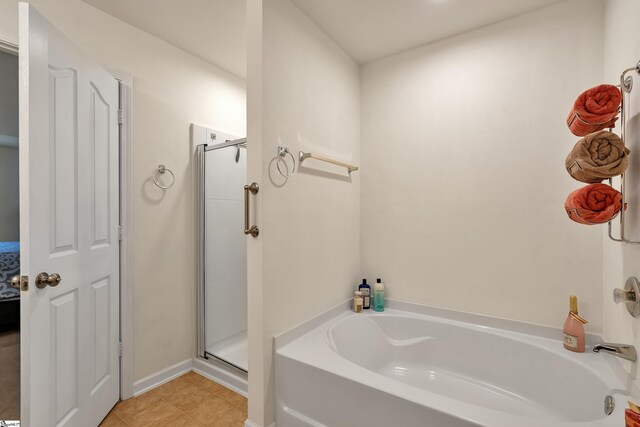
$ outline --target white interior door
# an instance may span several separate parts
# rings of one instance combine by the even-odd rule
[[[22,421],[26,427],[72,426],[95,427],[119,399],[119,272],[118,85],[113,77],[83,53],[28,4],[20,2],[20,164],[21,274],[29,276],[28,290],[21,291],[21,345]],[[40,272],[60,274],[61,282],[55,287],[55,276],[50,276],[49,284],[39,289],[35,280]]]

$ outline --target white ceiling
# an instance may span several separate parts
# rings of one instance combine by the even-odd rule
[[[83,1],[138,28],[178,47],[210,63],[244,78],[246,71],[245,0],[85,0]]]
[[[291,0],[296,4],[326,33],[346,51],[356,62],[363,63],[490,24],[565,0]]]
[[[291,0],[302,10],[325,32],[359,63],[363,63],[493,23],[564,0]],[[83,0],[88,3],[128,23],[160,38],[208,62],[242,77],[246,76],[245,0]]]

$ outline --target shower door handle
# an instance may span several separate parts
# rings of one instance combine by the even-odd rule
[[[250,197],[249,193],[254,195],[258,193],[259,189],[259,185],[255,181],[252,184],[244,186],[244,209],[245,207],[244,216],[244,235],[250,235],[255,238],[259,235],[259,228],[255,225],[250,225]]]

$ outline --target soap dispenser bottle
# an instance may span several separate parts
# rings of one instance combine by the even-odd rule
[[[564,340],[564,347],[568,350],[581,353],[585,351],[585,337],[584,324],[588,322],[578,315],[578,304],[576,295],[570,295],[570,310],[563,328]]]
[[[374,286],[374,311],[379,312],[384,312],[384,285],[378,277],[377,282]]]
[[[353,299],[353,311],[357,313],[361,313],[363,309],[363,302],[362,293],[359,291],[355,291],[355,293]]]
[[[358,289],[361,293],[362,291],[363,305],[363,309],[367,310],[371,308],[371,288],[366,279],[362,279],[362,284],[360,284]]]

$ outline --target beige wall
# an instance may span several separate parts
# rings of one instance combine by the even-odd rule
[[[19,241],[19,194],[18,161],[18,147],[6,147],[0,145],[0,241]]]
[[[626,279],[631,276],[640,277],[640,246],[619,243],[611,241],[603,230],[604,247],[603,302],[603,335],[606,340],[615,342],[630,343],[640,348],[640,320],[631,317],[623,304],[615,305],[612,298],[612,290],[617,287],[622,288]],[[613,84],[618,84],[622,70],[635,66],[640,58],[640,31],[637,24],[637,18],[640,14],[640,2],[633,0],[607,0],[605,4],[604,25],[604,81]],[[631,150],[630,163],[627,173],[627,201],[628,205],[626,229],[629,238],[640,242],[640,202],[638,188],[640,180],[640,94],[639,85],[640,75],[632,71],[629,75],[633,77],[635,84],[629,98],[630,113],[628,122],[626,144]],[[633,375],[637,378],[638,366],[621,360]],[[620,132],[620,126],[616,126],[616,132]]]
[[[350,179],[345,170],[309,160],[286,182],[278,175],[273,161],[278,145],[287,146],[295,156],[300,149],[359,164],[359,67],[289,0],[257,0],[249,2],[249,85],[249,127],[249,138],[254,144],[261,140],[261,161],[250,151],[248,174],[260,183],[258,222],[262,232],[256,242],[250,242],[249,248],[250,420],[264,426],[273,420],[275,406],[272,361],[272,336],[349,298],[359,280],[359,203],[360,175],[355,171]]]
[[[570,178],[564,168],[564,159],[576,141],[564,121],[574,100],[581,91],[602,82],[602,2],[598,0],[572,0],[364,65],[362,72],[362,134],[361,253],[363,277],[383,277],[388,297],[466,311],[560,327],[567,315],[569,294],[579,295],[581,314],[589,320],[589,330],[601,330],[602,305],[601,286],[602,262],[601,227],[580,226],[568,220],[562,206],[569,192],[583,185]]]
[[[0,86],[0,139],[4,136],[18,137],[18,57],[8,53],[0,52],[0,76],[2,79]]]
[[[86,52],[101,63],[133,75],[134,83],[133,102],[133,258],[135,379],[140,379],[191,357],[195,335],[194,246],[192,176],[190,163],[189,124],[194,122],[240,135],[245,134],[245,82],[160,40],[77,0],[33,0],[32,4]],[[0,0],[0,33],[17,40],[17,0]],[[160,163],[166,164],[176,174],[176,186],[165,193],[152,184],[151,175]]]
[[[3,136],[18,137],[18,60],[17,56],[0,51],[0,75],[2,79],[0,83],[0,241],[19,241],[19,208],[18,147],[2,146]]]

